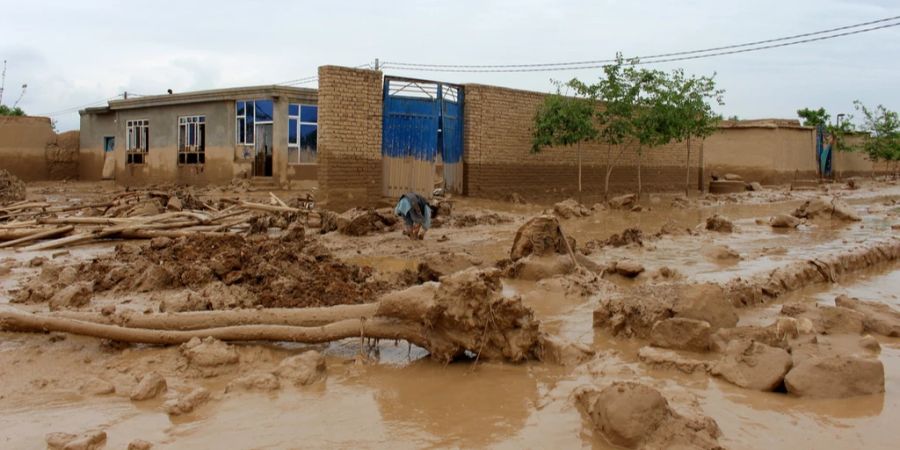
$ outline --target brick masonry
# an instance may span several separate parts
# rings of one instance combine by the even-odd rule
[[[577,192],[577,153],[575,148],[548,148],[537,154],[531,153],[531,140],[534,117],[546,94],[485,85],[469,84],[465,86],[464,121],[464,152],[466,193],[475,196],[503,195],[514,192],[531,197],[557,197]],[[645,191],[670,191],[684,189],[687,175],[685,167],[687,152],[685,144],[674,144],[645,150],[642,159],[642,182]],[[600,143],[584,143],[582,147],[582,189],[589,194],[603,193],[608,148]],[[611,193],[637,191],[638,153],[629,148],[618,158],[613,157],[614,167],[610,180]],[[691,172],[689,179],[693,189],[698,188],[698,171],[700,163],[700,145],[696,142],[692,147],[690,162]]]
[[[318,103],[319,107],[318,162],[318,175],[321,200],[332,206],[373,203],[381,198],[382,186],[381,145],[382,141],[382,73],[378,71],[332,66],[321,66],[319,70]]]

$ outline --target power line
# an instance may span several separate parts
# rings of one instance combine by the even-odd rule
[[[116,96],[101,100],[100,100],[85,104],[71,107],[44,114],[39,114],[40,116],[44,116],[51,117],[64,114],[75,112],[83,108],[100,105],[101,104],[122,97],[122,94]]]
[[[743,53],[810,42],[830,39],[892,27],[900,25],[900,21],[893,23],[835,34],[830,34],[838,31],[849,30],[871,25],[899,20],[900,15],[887,18],[834,28],[789,36],[731,45],[694,50],[658,54],[639,57],[640,63],[645,64],[685,60],[739,53]],[[417,63],[385,62],[385,67],[406,70],[445,72],[529,72],[548,71],[560,69],[576,70],[581,69],[594,69],[606,64],[615,62],[615,59],[552,63],[487,65],[421,64]],[[829,35],[815,38],[796,40],[804,37],[824,35]],[[690,57],[680,58],[669,58],[683,55],[695,55]],[[782,42],[781,44],[760,46],[762,44],[770,44],[775,42]],[[743,50],[723,52],[720,50],[739,49]]]

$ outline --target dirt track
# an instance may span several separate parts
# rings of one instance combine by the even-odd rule
[[[530,218],[552,210],[552,205],[514,204],[474,199],[453,199],[451,219],[415,243],[387,225],[360,237],[308,228],[302,238],[286,239],[282,229],[247,239],[235,237],[150,244],[146,241],[73,247],[66,253],[0,251],[0,308],[47,313],[49,299],[21,299],[23,290],[51,283],[47,298],[76,281],[93,285],[88,303],[59,307],[61,313],[102,311],[115,322],[121,314],[369,303],[383,295],[473,267],[505,270],[498,292],[505,298],[521,297],[547,337],[574,344],[548,360],[510,364],[471,354],[450,364],[433,360],[423,348],[400,341],[346,339],[324,345],[195,342],[179,346],[128,345],[72,335],[0,332],[0,442],[4,448],[45,448],[47,433],[105,431],[107,448],[126,448],[135,438],[152,442],[155,448],[339,448],[388,447],[611,448],[610,441],[641,447],[689,442],[700,448],[894,448],[893,425],[900,417],[900,337],[890,335],[892,315],[873,328],[873,316],[833,307],[839,293],[899,310],[900,262],[884,253],[900,239],[900,186],[866,181],[859,191],[828,187],[862,217],[860,222],[811,217],[796,229],[771,228],[769,217],[790,212],[826,191],[787,192],[779,190],[685,200],[651,194],[642,202],[643,211],[599,210],[560,221],[567,235],[575,239],[581,267],[596,275],[572,274],[565,254],[507,262],[517,229]],[[773,393],[739,386],[727,365],[728,345],[750,335],[798,367],[808,358],[840,355],[883,364],[883,392],[839,398],[815,398],[798,383],[785,387],[783,372]],[[702,318],[716,329],[708,339],[683,343],[684,331],[662,340],[662,321],[677,319],[700,327],[687,285],[713,282],[724,302],[698,309],[727,311]],[[625,433],[613,434],[603,406],[617,402],[650,404],[663,420],[645,435],[670,441],[630,441]],[[61,192],[48,185],[29,186],[29,197],[87,201],[99,193],[96,185],[76,184]],[[661,406],[652,393],[615,401],[605,389],[617,381],[636,381],[658,391],[668,406]],[[149,400],[131,400],[143,377],[154,371],[166,380],[165,390]],[[761,278],[759,301],[744,303],[732,288]],[[715,213],[732,220],[733,232],[707,231],[704,221]],[[787,268],[834,260],[843,265],[790,275]],[[616,319],[617,302],[632,307],[640,300],[643,310]],[[602,245],[630,227],[641,231],[629,232],[629,245]],[[835,257],[860,252],[864,246],[884,257]],[[700,434],[667,433],[668,426],[683,430],[687,422]],[[626,263],[638,263],[643,270],[632,279]],[[194,395],[198,387],[208,390],[209,399]],[[310,348],[324,355],[323,365],[309,352]],[[690,351],[661,347],[692,344]],[[737,323],[723,318],[733,309]],[[777,272],[779,289],[769,286]]]

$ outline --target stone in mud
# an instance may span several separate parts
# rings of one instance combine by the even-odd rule
[[[534,254],[540,256],[556,253],[563,254],[567,253],[566,243],[560,230],[560,224],[556,217],[543,215],[532,218],[517,230],[510,253],[510,259],[515,261],[529,255]],[[569,243],[574,250],[575,241],[571,239]]]
[[[716,214],[706,219],[705,227],[707,230],[726,233],[730,233],[734,231],[734,226],[732,222],[726,217]]]
[[[46,440],[48,450],[101,450],[106,444],[107,436],[105,432],[97,430],[98,431],[90,431],[80,434],[74,434],[57,432],[48,434]]]
[[[132,289],[138,292],[150,292],[175,287],[175,281],[177,278],[168,270],[162,265],[150,265],[134,280]]]
[[[772,228],[794,228],[798,227],[802,223],[799,219],[791,215],[785,214],[779,214],[774,216],[770,219],[769,223]]]
[[[865,315],[859,312],[846,308],[815,304],[811,305],[798,303],[784,304],[781,309],[782,314],[799,319],[804,318],[811,321],[815,330],[819,333],[826,334],[862,334],[865,329],[864,323],[865,319]]]
[[[708,363],[704,361],[685,357],[673,351],[649,346],[645,346],[640,349],[638,353],[639,359],[646,364],[661,369],[674,369],[689,374],[699,371],[704,372],[708,369]]]
[[[636,204],[637,200],[637,194],[626,194],[624,195],[616,196],[609,200],[609,206],[614,209],[629,209]]]
[[[705,321],[683,318],[671,318],[656,322],[651,331],[650,338],[651,344],[657,347],[702,352],[708,351],[710,344],[710,336],[712,332],[710,324]]]
[[[253,391],[272,391],[280,389],[280,383],[278,379],[274,374],[267,372],[257,372],[236,379],[231,383],[230,383],[226,391],[228,392],[236,390]]]
[[[561,202],[556,203],[553,209],[555,214],[561,218],[564,219],[576,218],[589,216],[591,213],[590,209],[573,199],[568,199]]]
[[[51,310],[58,310],[66,308],[75,308],[87,305],[91,300],[93,293],[92,282],[78,282],[68,286],[57,292],[52,296],[49,302],[49,306]]]
[[[324,356],[315,350],[311,350],[301,354],[283,359],[274,373],[281,379],[289,381],[298,386],[308,385],[320,380],[326,376],[326,362]]]
[[[615,272],[623,276],[628,278],[632,278],[636,277],[645,270],[644,266],[637,262],[632,260],[624,259],[616,262],[615,267]]]
[[[724,357],[711,368],[711,373],[721,377],[735,385],[743,388],[764,391],[772,391],[781,386],[783,379],[790,369],[792,364],[791,356],[783,349],[769,346],[755,341],[742,339],[731,341],[726,348]]]
[[[201,341],[199,338],[194,338],[182,345],[181,350],[182,354],[186,357],[192,366],[205,367],[213,367],[238,363],[239,358],[238,354],[232,346],[211,337],[207,337]]]
[[[548,337],[543,339],[542,346],[543,352],[541,360],[547,362],[553,362],[565,366],[574,366],[586,362],[595,355],[595,351],[588,346],[575,342],[567,341],[557,337]]]
[[[883,303],[867,302],[842,294],[835,298],[835,305],[838,307],[851,309],[864,315],[863,323],[865,330],[874,333],[886,336],[895,337],[900,337],[900,312]]]
[[[166,204],[166,209],[169,211],[182,211],[183,207],[183,203],[179,198],[175,196],[170,196]]]
[[[632,382],[617,382],[599,391],[593,388],[580,388],[575,393],[576,405],[589,420],[595,431],[613,445],[635,449],[721,449],[717,440],[721,433],[715,421],[708,417],[702,416],[690,417],[679,414],[670,407],[667,400],[657,390],[643,384]]]
[[[730,173],[726,173],[728,174],[724,174],[722,178],[727,181],[741,181],[743,180],[741,176],[736,174]]]
[[[672,308],[676,317],[707,321],[710,325],[713,332],[721,328],[734,327],[738,322],[739,318],[733,305],[727,300],[724,290],[718,285],[712,283],[683,285],[677,288],[677,297]]]
[[[168,401],[163,406],[164,410],[171,416],[177,416],[193,412],[196,408],[209,401],[210,397],[210,392],[204,388],[200,387],[193,390],[187,394]]]
[[[550,255],[542,256],[530,255],[515,262],[509,271],[511,276],[518,279],[536,281],[570,273],[574,268],[571,258],[567,255]]]
[[[132,391],[130,397],[134,401],[141,401],[151,399],[166,391],[167,385],[165,378],[156,372],[152,372],[143,376],[139,382]]]
[[[808,218],[810,219],[820,217],[831,218],[848,221],[860,221],[861,219],[854,209],[842,200],[835,197],[830,198],[826,197],[820,197],[815,199],[809,200],[794,211],[793,216],[800,218]]]
[[[880,393],[884,393],[884,368],[882,362],[876,359],[861,358],[854,356],[829,356],[809,358],[795,366],[785,377],[785,386],[789,392],[799,396],[821,398],[842,398]]]
[[[126,450],[149,450],[154,446],[151,442],[141,439],[137,439],[130,442]]]
[[[758,192],[764,190],[763,186],[758,182],[749,182],[751,183],[747,183],[747,190],[750,191],[754,191]]]

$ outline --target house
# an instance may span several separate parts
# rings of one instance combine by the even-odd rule
[[[79,173],[81,179],[114,178],[118,184],[131,185],[166,183],[204,185],[229,183],[235,178],[259,177],[272,180],[277,184],[296,187],[317,180],[317,149],[318,119],[317,90],[284,86],[257,86],[137,97],[110,101],[107,106],[80,110],[81,122]]]

